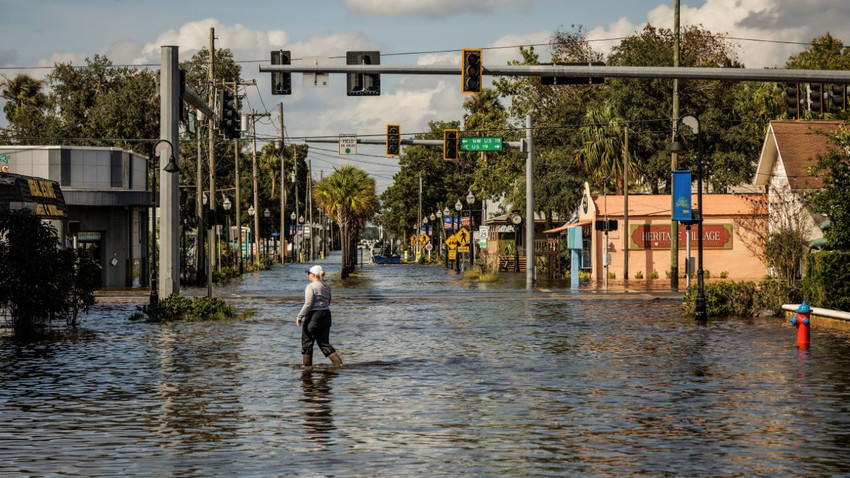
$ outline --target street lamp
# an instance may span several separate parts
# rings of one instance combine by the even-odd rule
[[[265,251],[264,254],[268,257],[268,244],[270,233],[270,228],[269,219],[271,215],[270,209],[266,208],[263,214],[265,218],[266,226],[266,236],[264,240],[265,245],[264,246]]]
[[[459,220],[462,216],[461,213],[463,205],[459,199],[455,204],[454,207],[458,214]],[[460,258],[456,254],[455,265],[455,271],[460,273]],[[459,229],[462,228],[462,221],[459,221]]]
[[[673,143],[667,148],[671,153],[681,154],[687,151],[688,149],[681,139],[678,133],[678,126],[683,123],[689,126],[696,133],[697,139],[696,159],[697,165],[697,207],[694,213],[696,223],[697,221],[698,242],[697,246],[698,250],[698,268],[697,272],[698,288],[695,303],[695,320],[699,322],[703,322],[707,321],[706,301],[704,287],[703,254],[703,220],[702,197],[703,166],[701,155],[701,136],[700,121],[696,116],[690,115],[679,117],[677,124],[677,133]]]
[[[227,250],[229,251],[230,247],[230,226],[229,211],[231,210],[232,204],[228,197],[226,196],[222,206],[225,211],[226,221],[226,228],[227,226],[226,235]]]
[[[255,246],[257,239],[253,237],[253,240],[249,241],[250,252],[250,256],[252,264],[256,265],[257,262],[255,256]],[[250,205],[248,211],[249,217],[253,218],[256,212],[253,206],[254,205]]]
[[[304,225],[305,219],[303,215],[299,215],[299,223],[301,230],[301,239],[300,243],[303,248],[305,238],[304,229]],[[299,250],[299,263],[300,261],[300,252]],[[306,253],[306,248],[305,251]]]
[[[446,218],[449,218],[450,214],[451,214],[450,209],[446,206],[445,206],[442,212],[442,216]],[[448,247],[446,251],[445,267],[448,269],[449,267],[448,258],[449,254]],[[454,232],[454,221],[452,217],[451,228],[453,234]]]
[[[156,218],[157,196],[157,184],[156,177],[152,174],[151,182],[152,188],[152,225],[151,232],[152,238],[151,261],[151,281],[150,304],[154,305],[159,302],[158,289],[157,245],[158,246],[156,234],[157,228]],[[167,164],[161,169],[169,173],[176,173],[180,171],[179,167],[174,156],[174,148],[172,143],[165,139],[160,139],[155,142],[150,156],[147,161],[148,169],[152,172],[156,170],[152,167],[155,161],[155,153],[160,143],[166,143],[170,146],[171,152]]]
[[[475,257],[474,255],[475,245],[472,240],[474,227],[473,222],[473,212],[472,207],[475,201],[475,197],[471,190],[466,197],[466,201],[469,207],[469,215],[470,219],[469,223],[470,231],[470,245],[469,243],[470,250],[469,255],[470,259],[469,263],[471,267],[474,263]]]
[[[295,235],[297,231],[296,221],[297,217],[295,211],[290,214],[291,223],[290,224],[290,243],[292,262],[295,263]]]

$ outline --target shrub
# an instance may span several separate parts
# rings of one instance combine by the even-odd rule
[[[803,289],[801,284],[797,282],[793,283],[780,278],[768,277],[759,284],[756,294],[756,307],[759,309],[767,309],[779,316],[782,312],[782,304],[799,303],[803,301]]]
[[[16,336],[36,336],[56,318],[64,318],[68,325],[75,326],[79,311],[87,312],[95,302],[94,290],[100,286],[99,281],[100,274],[97,266],[89,257],[79,256],[75,250],[60,249],[56,229],[27,209],[19,211],[0,213],[0,268],[0,309],[8,310]]]
[[[212,276],[213,282],[217,283],[222,282],[226,282],[233,278],[240,277],[238,268],[226,267],[221,268],[213,271]]]
[[[638,271],[635,275],[635,278],[638,279],[643,279],[644,276],[643,275],[642,271]]]
[[[659,278],[659,274],[656,270],[652,270],[649,274],[649,278],[652,279],[657,279]]]
[[[154,305],[146,305],[137,307],[137,312],[130,316],[131,320],[138,320],[145,319],[149,322],[168,322],[181,320],[190,321],[213,320],[228,320],[246,317],[249,314],[238,314],[236,308],[218,298],[206,296],[191,298],[173,294]]]
[[[704,285],[707,317],[752,316],[757,311],[755,299],[756,293],[756,283],[750,281],[746,282],[721,282]],[[698,285],[693,283],[687,290],[683,299],[683,304],[687,314],[693,315],[694,311]]]
[[[501,276],[498,272],[487,270],[478,265],[474,265],[466,270],[463,274],[463,280],[468,281],[472,281],[485,283],[496,282],[502,280]]]
[[[609,271],[608,274],[608,278],[609,280],[613,280],[616,279],[616,273],[612,271]]]
[[[722,271],[720,274],[720,278],[723,279],[729,278],[728,277],[729,273],[726,271]]]
[[[806,260],[806,276],[803,282],[803,292],[805,300],[811,305],[820,307],[846,311],[850,311],[850,251],[820,251],[807,255]]]

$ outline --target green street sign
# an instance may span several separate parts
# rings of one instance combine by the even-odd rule
[[[503,147],[503,137],[463,137],[461,140],[460,149],[464,151],[502,151]]]

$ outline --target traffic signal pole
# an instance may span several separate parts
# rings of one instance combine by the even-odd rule
[[[754,81],[818,83],[850,83],[850,71],[836,70],[807,70],[728,68],[668,67],[613,66],[597,65],[506,65],[502,66],[482,67],[483,75],[496,76],[537,76],[575,78],[610,78],[687,79],[741,81]],[[425,75],[462,75],[462,70],[457,66],[443,65],[259,65],[259,72],[341,73]]]

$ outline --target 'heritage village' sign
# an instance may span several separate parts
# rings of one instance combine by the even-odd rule
[[[664,249],[670,249],[671,242],[670,231],[672,227],[668,224],[630,224],[629,245],[629,250]],[[732,249],[733,240],[733,233],[732,224],[703,224],[703,247],[710,249]],[[685,226],[680,225],[678,232],[679,249],[686,249],[685,239],[687,231]],[[692,226],[688,235],[692,248],[696,248],[698,240],[697,226]]]

